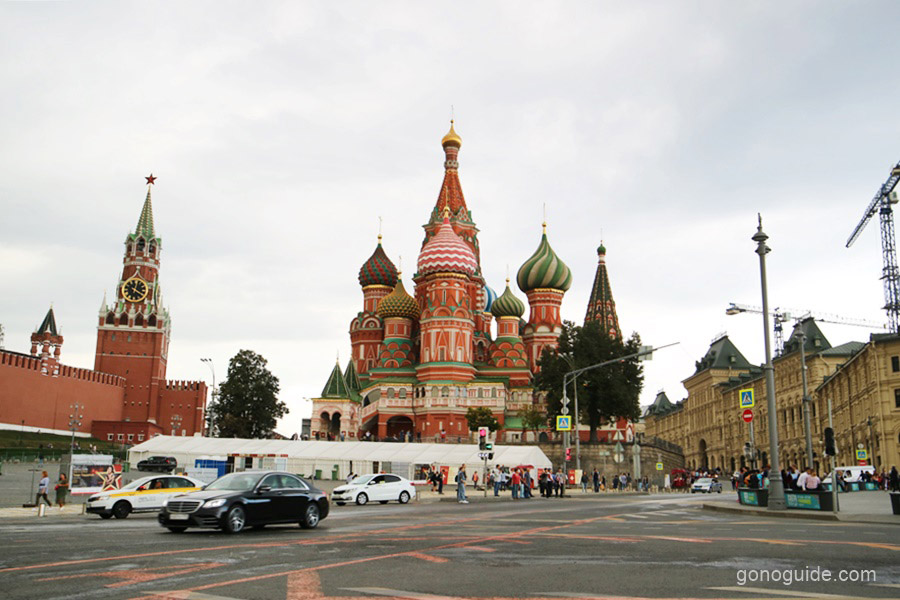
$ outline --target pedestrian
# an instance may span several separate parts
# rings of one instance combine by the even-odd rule
[[[600,478],[599,473],[596,467],[593,470],[592,478],[593,488],[594,493],[598,493],[600,485]]]
[[[61,473],[58,482],[55,487],[56,495],[56,501],[59,507],[60,511],[62,511],[65,504],[68,490],[68,482],[66,474]]]
[[[478,482],[479,479],[477,470],[475,470],[472,477],[473,485],[475,491],[479,491]]]
[[[522,476],[523,486],[523,490],[524,492],[523,497],[527,499],[532,497],[532,480],[530,472],[528,469],[525,469]]]
[[[589,480],[589,478],[586,472],[583,472],[581,478],[581,484],[583,493],[586,493]]]
[[[47,494],[49,487],[49,477],[47,471],[42,471],[42,477],[39,482],[39,486],[37,492],[35,504],[39,505],[41,500],[44,500],[48,506],[52,506],[52,504],[49,500]]]
[[[514,469],[511,478],[511,483],[512,499],[519,499],[519,491],[521,479],[517,469]]]
[[[900,472],[899,474],[896,466],[892,466],[889,476],[889,482],[890,490],[894,492],[900,491]]]
[[[457,490],[457,498],[459,503],[468,503],[466,497],[465,488],[466,478],[465,464],[462,464],[456,476]]]
[[[492,470],[493,488],[495,497],[498,497],[499,495],[501,484],[501,475],[499,469],[495,466]]]
[[[43,444],[39,444],[38,455],[38,465],[39,467],[43,467],[44,463],[44,455]]]

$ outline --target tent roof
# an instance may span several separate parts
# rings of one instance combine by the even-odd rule
[[[353,441],[338,442],[253,439],[165,436],[160,435],[130,448],[131,452],[154,455],[189,454],[197,456],[239,454],[272,454],[308,460],[358,460],[403,462],[421,464],[475,464],[479,462],[477,444],[363,442]],[[527,464],[542,468],[552,467],[551,462],[539,447],[531,445],[513,446],[495,446],[493,463],[511,466]]]

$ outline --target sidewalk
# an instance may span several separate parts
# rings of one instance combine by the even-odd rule
[[[651,493],[634,491],[620,492],[600,492],[595,494],[591,491],[582,492],[580,488],[567,489],[562,499],[583,498],[581,499],[595,498],[637,496],[645,496]],[[513,501],[510,490],[501,491],[499,496],[494,496],[493,490],[489,489],[486,497],[483,489],[477,490],[467,486],[466,491],[467,500],[471,503]],[[417,496],[416,501],[425,503],[436,502],[457,502],[456,487],[444,486],[444,491],[441,496],[436,492],[432,492],[428,489],[417,489]],[[541,500],[538,490],[534,490],[534,494],[531,499]],[[551,500],[560,500],[555,495]]]
[[[839,493],[839,503],[840,511],[836,513],[798,509],[782,510],[770,510],[765,507],[748,506],[739,504],[736,499],[719,501],[707,502],[702,505],[705,510],[757,516],[857,523],[900,525],[900,515],[893,515],[889,495],[881,491],[872,491],[868,492]]]

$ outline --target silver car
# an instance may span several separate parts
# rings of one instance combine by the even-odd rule
[[[698,492],[703,493],[714,493],[712,492],[722,493],[722,486],[720,482],[711,478],[700,478],[691,485],[691,494]]]

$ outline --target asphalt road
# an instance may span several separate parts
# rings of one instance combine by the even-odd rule
[[[900,527],[738,516],[699,510],[703,498],[681,495],[619,497],[611,496],[459,505],[452,503],[336,507],[315,531],[280,525],[234,536],[201,530],[175,535],[158,526],[153,515],[134,515],[123,521],[76,515],[44,519],[4,519],[0,524],[0,597],[12,599],[219,598],[313,600],[326,596],[346,600],[368,598],[435,600],[439,597],[560,599],[565,598],[817,598],[900,598]],[[874,569],[874,583],[739,583],[741,569],[803,570],[818,568],[831,570]]]

